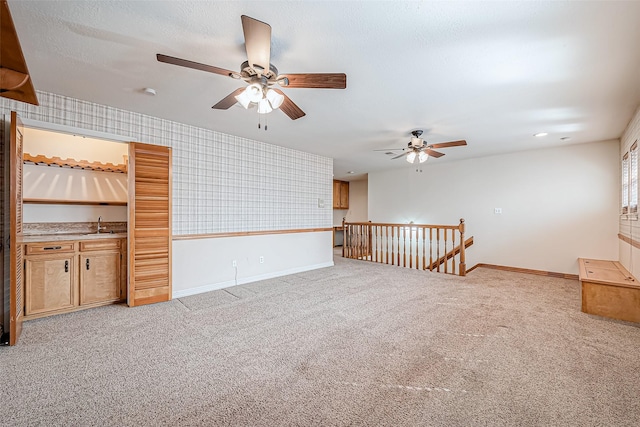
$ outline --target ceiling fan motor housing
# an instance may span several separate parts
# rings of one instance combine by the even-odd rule
[[[246,61],[241,64],[241,76],[245,81],[249,81],[253,78],[258,77],[263,78],[270,84],[275,83],[278,76],[278,71],[276,67],[271,64],[268,71],[261,69],[257,70],[251,67],[248,61]]]
[[[423,146],[423,140],[417,137],[412,137],[411,140],[408,145],[413,148],[414,147],[418,148]]]

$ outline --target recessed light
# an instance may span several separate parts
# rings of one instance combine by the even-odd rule
[[[346,173],[351,174],[355,174],[355,171],[349,171]]]
[[[535,134],[532,136],[539,137],[543,137],[548,135],[548,133],[546,132],[540,132]]]
[[[148,87],[143,89],[143,93],[144,93],[150,96],[155,96],[156,94],[156,90]]]

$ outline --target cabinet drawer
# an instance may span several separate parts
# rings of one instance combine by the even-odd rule
[[[75,252],[75,242],[46,242],[44,243],[32,243],[26,244],[25,255],[35,255],[55,253],[70,252]]]
[[[110,239],[106,240],[102,240],[80,241],[80,251],[108,250],[112,249],[119,250],[121,246],[121,239]]]

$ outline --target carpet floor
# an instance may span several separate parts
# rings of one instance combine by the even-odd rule
[[[25,322],[19,346],[0,348],[0,426],[489,426],[640,426],[640,325],[588,315],[580,312],[580,287],[577,281],[478,268],[464,278],[338,258],[335,266],[136,308],[115,305]]]

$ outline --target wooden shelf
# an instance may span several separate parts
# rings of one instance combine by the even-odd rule
[[[53,166],[70,168],[96,171],[122,173],[127,173],[127,164],[119,164],[95,162],[90,162],[86,160],[62,159],[59,157],[47,157],[43,155],[38,155],[34,156],[28,153],[23,153],[23,162],[26,164],[30,164],[48,166]]]
[[[75,200],[44,199],[35,199],[25,198],[22,203],[29,204],[52,204],[75,205],[97,205],[120,206],[127,206],[128,202],[126,201],[97,201]]]

